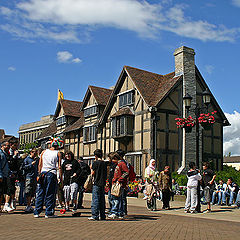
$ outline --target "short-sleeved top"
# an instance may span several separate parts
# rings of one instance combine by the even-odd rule
[[[211,186],[209,183],[212,179],[215,174],[211,169],[207,169],[203,171],[203,175],[202,179],[203,181],[204,187],[208,186],[210,187],[214,187],[214,182]]]
[[[107,173],[107,163],[102,160],[97,160],[95,161],[94,161],[92,165],[92,169],[95,173],[94,176],[94,185],[101,187],[104,187],[106,185]]]

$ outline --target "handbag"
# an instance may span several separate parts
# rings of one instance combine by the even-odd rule
[[[112,184],[111,193],[113,196],[119,197],[120,196],[122,192],[122,188],[120,183],[118,182],[116,182]]]
[[[93,183],[93,178],[91,174],[89,175],[88,175],[87,179],[84,184],[85,191],[86,190],[92,191]]]

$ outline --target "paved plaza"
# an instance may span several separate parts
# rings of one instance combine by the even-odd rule
[[[55,213],[59,214],[59,218],[53,219],[44,219],[44,212],[39,220],[34,218],[32,214],[23,214],[23,207],[18,207],[18,210],[10,214],[4,214],[0,215],[1,229],[0,239],[79,239],[131,239],[135,239],[139,240],[144,239],[148,240],[155,239],[203,239],[216,240],[225,239],[240,239],[240,210],[226,207],[214,207],[213,213],[205,214],[184,214],[183,209],[184,202],[172,202],[173,210],[167,211],[161,210],[154,212],[149,212],[145,207],[145,200],[132,198],[128,199],[129,203],[129,214],[127,218],[123,220],[89,221],[86,219],[91,216],[90,201],[91,194],[86,194],[84,205],[87,207],[81,211],[81,217],[73,217],[70,212],[63,215],[60,214],[59,210]],[[162,202],[158,202],[160,207]]]

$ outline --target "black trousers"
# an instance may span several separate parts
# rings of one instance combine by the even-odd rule
[[[162,198],[163,204],[163,208],[168,208],[171,206],[169,205],[171,193],[169,189],[163,189],[162,192]]]

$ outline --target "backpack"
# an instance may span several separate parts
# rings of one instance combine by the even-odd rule
[[[129,163],[127,165],[129,169],[129,181],[132,182],[136,179],[136,172],[135,174],[133,166]]]

